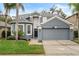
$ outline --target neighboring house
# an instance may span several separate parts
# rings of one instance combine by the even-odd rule
[[[73,32],[70,28],[70,25],[73,25],[67,21],[66,20],[62,18],[62,16],[56,14],[58,13],[53,14],[49,12],[43,11],[39,13],[37,12],[32,13],[21,15],[19,15],[19,20],[18,21],[19,25],[18,23],[19,29],[19,30],[23,31],[25,33],[24,36],[28,37],[26,38],[31,37],[33,38],[44,39],[42,38],[47,39],[59,39],[57,38],[62,39],[72,39],[73,37]],[[16,31],[16,19],[13,19],[13,21],[9,23],[11,23],[11,33],[13,36],[13,32]],[[59,28],[53,29],[51,28],[55,28],[53,27],[57,26]],[[43,29],[39,30],[40,26],[42,28]],[[51,20],[52,19],[54,20]],[[44,26],[46,27],[43,27]],[[41,31],[43,32],[40,32]]]
[[[2,36],[3,31],[5,31],[5,22],[0,21],[0,38],[4,36]],[[10,26],[11,25],[7,24],[7,30],[10,30]]]
[[[74,25],[74,30],[73,28],[74,31],[78,30],[78,23],[77,14],[78,13],[74,14],[66,18],[66,20],[70,22]]]

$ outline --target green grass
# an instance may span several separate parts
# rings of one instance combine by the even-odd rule
[[[18,41],[14,40],[0,40],[0,54],[44,54],[44,50],[42,45],[28,45],[30,44],[26,41],[22,40],[16,40]]]

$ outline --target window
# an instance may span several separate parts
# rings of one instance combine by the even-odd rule
[[[26,26],[27,30],[27,35],[31,35],[32,33],[32,25],[31,24],[27,24],[27,28]]]
[[[13,33],[15,30],[15,24],[11,24],[11,35],[13,35]]]
[[[30,21],[30,17],[29,17],[27,18],[25,19],[29,21]]]
[[[24,29],[23,24],[19,24],[18,27],[19,31],[25,32],[24,31]]]

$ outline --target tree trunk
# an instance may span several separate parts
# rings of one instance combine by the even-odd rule
[[[5,39],[7,39],[7,16],[8,10],[6,8],[5,15]]]
[[[19,3],[16,3],[16,40],[18,40],[18,17],[19,9],[18,11],[19,7]]]
[[[79,38],[79,11],[78,13],[78,40]]]

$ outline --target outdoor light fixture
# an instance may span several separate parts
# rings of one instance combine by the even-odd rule
[[[54,28],[59,28],[56,26],[54,26]]]
[[[59,28],[56,26],[51,27],[54,29]]]

